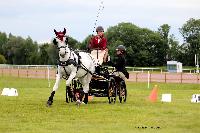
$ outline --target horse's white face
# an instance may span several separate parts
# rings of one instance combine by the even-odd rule
[[[55,37],[54,42],[56,42],[57,47],[59,51],[58,54],[59,52],[59,57],[62,61],[62,59],[68,60],[70,56],[70,50],[66,41],[67,39],[67,37],[63,37],[63,41],[59,40],[61,39],[56,38]]]
[[[59,50],[59,58],[62,60],[68,60],[70,56],[70,49],[68,47],[68,39],[66,35],[65,37],[66,30],[65,32],[65,28],[63,32],[58,32],[54,30],[55,33],[57,37],[53,39],[54,46],[55,44]]]

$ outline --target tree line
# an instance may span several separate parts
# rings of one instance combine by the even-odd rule
[[[132,23],[120,23],[114,26],[109,27],[105,33],[108,41],[108,47],[111,58],[115,55],[115,50],[118,45],[124,45],[127,49],[126,55],[127,65],[130,66],[161,66],[166,65],[168,60],[175,60],[183,63],[183,65],[194,66],[194,62],[195,54],[200,55],[200,19],[191,18],[183,24],[183,25],[179,30],[184,40],[184,44],[180,44],[172,33],[172,35],[169,34],[171,28],[168,24],[164,24],[159,27],[157,31],[153,31],[147,28],[141,28],[137,26]],[[10,33],[9,36],[5,33],[0,32],[0,64],[4,64],[31,65],[37,64],[38,65],[53,65],[57,64],[58,56],[58,52],[56,47],[51,43],[38,44],[29,37],[25,39],[19,36],[15,36]],[[91,35],[89,35],[81,42],[69,36],[69,45],[72,49],[87,50],[87,48]]]

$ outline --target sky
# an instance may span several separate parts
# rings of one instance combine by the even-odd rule
[[[191,18],[200,19],[200,0],[5,0],[1,0],[0,5],[0,32],[11,33],[16,36],[21,36],[26,39],[29,36],[35,41],[39,42],[37,43],[51,42],[52,38],[55,37],[53,30],[62,31],[65,27],[67,30],[67,34],[81,42],[85,39],[88,35],[93,33],[94,27],[97,19],[97,25],[102,25],[105,29],[105,31],[110,27],[122,22],[130,22],[142,28],[147,28],[151,30],[156,31],[161,25],[165,24],[169,24],[171,27],[170,34],[174,34],[178,41],[181,42],[183,41],[181,34],[179,32],[179,28]],[[99,7],[101,7],[104,6],[104,9],[99,11]],[[98,11],[100,16],[97,18]]]

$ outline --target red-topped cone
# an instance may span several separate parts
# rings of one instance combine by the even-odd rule
[[[150,94],[149,99],[151,102],[156,102],[157,101],[158,93],[158,87],[159,86],[155,85],[152,90]]]

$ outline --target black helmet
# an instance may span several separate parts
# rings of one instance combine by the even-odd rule
[[[115,49],[121,51],[123,53],[127,52],[126,51],[126,49],[124,45],[120,45]]]
[[[98,26],[96,29],[96,32],[100,32],[100,31],[104,32],[104,28],[102,26]]]

